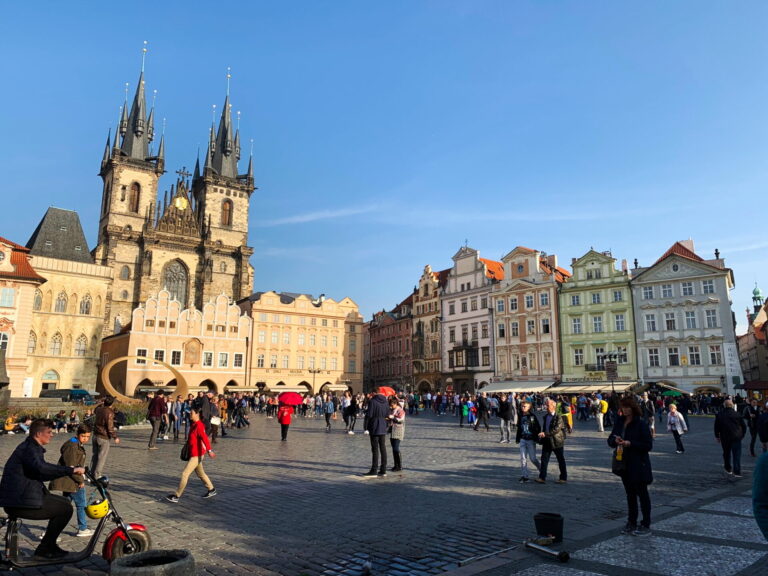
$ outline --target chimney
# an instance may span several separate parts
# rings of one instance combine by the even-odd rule
[[[622,259],[621,266],[622,271],[625,273],[628,271],[628,264],[626,259]]]

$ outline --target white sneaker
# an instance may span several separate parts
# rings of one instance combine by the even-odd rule
[[[89,529],[88,528],[84,530],[79,530],[76,534],[77,537],[89,537],[93,535],[95,530]]]
[[[364,433],[365,435],[369,435],[369,431],[367,429]]]
[[[13,431],[7,431],[7,434],[10,435],[15,435],[15,432]]]
[[[350,435],[354,435],[356,433],[353,431],[348,431],[349,436]]]
[[[169,440],[169,436],[168,435],[164,435],[163,438],[163,440]]]

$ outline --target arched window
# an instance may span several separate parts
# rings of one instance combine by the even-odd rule
[[[138,213],[139,209],[140,193],[140,188],[139,184],[134,182],[130,188],[130,192],[128,200],[129,204],[128,208],[130,212]]]
[[[122,280],[126,280],[130,279],[130,269],[128,266],[124,266],[121,268],[120,275],[120,279]]]
[[[43,301],[43,297],[42,292],[38,289],[36,289],[34,297],[33,308],[34,311],[40,311],[42,308]]]
[[[61,355],[62,341],[62,337],[60,333],[56,333],[51,339],[49,346],[49,354],[55,356]]]
[[[86,294],[83,298],[80,303],[80,314],[87,315],[91,314],[92,305],[92,301],[90,295]]]
[[[221,226],[226,227],[232,227],[233,209],[233,204],[231,200],[226,199],[222,201],[221,218]]]
[[[188,274],[185,266],[179,260],[175,260],[166,265],[163,275],[163,279],[164,289],[168,290],[171,299],[179,301],[185,308],[187,303]]]
[[[111,185],[109,182],[106,186],[104,195],[103,199],[102,210],[102,214],[106,214],[109,208],[111,201]]]
[[[9,341],[9,337],[7,333],[3,332],[1,333],[0,334],[0,350],[6,350],[8,346]]]
[[[80,335],[80,337],[76,340],[74,348],[74,352],[75,356],[79,356],[82,357],[86,355],[87,345],[88,347],[88,341],[85,335]]]
[[[34,354],[36,350],[37,346],[37,338],[36,334],[32,331],[31,331],[29,336],[27,354]]]
[[[64,292],[60,292],[58,296],[55,305],[55,312],[60,313],[66,313],[67,309],[67,305],[68,301],[67,296]]]

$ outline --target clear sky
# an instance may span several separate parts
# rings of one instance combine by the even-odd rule
[[[252,138],[257,189],[251,201],[249,244],[254,247],[255,289],[312,293],[356,300],[367,320],[375,310],[392,308],[410,293],[426,264],[442,270],[465,241],[487,258],[499,259],[518,244],[556,254],[565,267],[591,247],[648,266],[678,239],[694,238],[698,254],[709,259],[717,247],[736,276],[733,304],[741,333],[755,281],[768,293],[768,248],[762,211],[768,180],[767,2],[648,1],[346,1],[156,2],[2,2],[0,37],[3,58],[0,97],[0,159],[3,205],[0,234],[24,245],[49,205],[78,210],[91,248],[95,245],[102,182],[97,175],[108,130],[115,128],[127,81],[132,95],[140,71],[143,40],[149,41],[145,75],[148,94],[156,90],[157,130],[166,117],[166,174],[161,181],[161,193],[175,183],[175,169],[193,167],[198,150],[204,155],[213,104],[221,111],[230,65],[232,111],[242,111],[243,173]]]

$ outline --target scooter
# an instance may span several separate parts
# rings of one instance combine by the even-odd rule
[[[107,522],[111,520],[117,525],[106,538],[102,550],[102,557],[109,562],[124,556],[145,551],[151,549],[151,538],[145,526],[140,524],[126,523],[115,509],[109,489],[109,478],[105,476],[96,479],[87,468],[84,476],[96,489],[102,503],[106,503],[106,512],[101,516],[98,524],[86,547],[79,552],[72,552],[61,558],[55,559],[46,559],[33,556],[24,556],[19,549],[19,531],[23,520],[10,516],[6,522],[5,547],[4,553],[0,555],[0,567],[9,568],[23,568],[52,565],[76,563],[86,559],[92,555]]]

